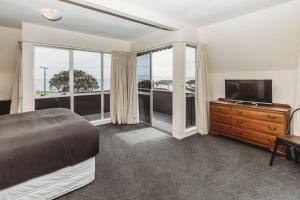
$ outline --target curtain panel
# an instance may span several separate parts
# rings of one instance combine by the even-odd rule
[[[136,53],[130,53],[114,51],[112,52],[111,77],[111,88],[110,105],[111,117],[112,123],[117,124],[134,124],[139,122],[138,105],[137,77],[136,72]]]
[[[208,122],[209,116],[209,108],[208,110],[209,102],[209,96],[208,81],[207,60],[206,46],[202,44],[197,46],[197,58],[195,83],[196,83],[195,94],[195,98],[196,120],[196,126],[197,132],[203,135],[204,135],[208,134],[209,128],[209,120]]]
[[[20,113],[21,111],[21,84],[21,76],[22,58],[22,51],[21,44],[20,42],[18,46],[17,57],[16,66],[15,71],[13,83],[12,94],[11,101],[10,114]]]

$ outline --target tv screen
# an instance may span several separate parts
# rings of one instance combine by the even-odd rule
[[[225,80],[225,91],[226,99],[238,101],[242,101],[260,103],[272,103],[272,80]]]

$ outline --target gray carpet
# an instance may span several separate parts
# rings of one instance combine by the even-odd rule
[[[62,197],[58,200],[81,200],[85,199],[94,200],[208,200],[256,200],[260,199],[267,200],[300,200],[300,166],[288,160],[276,159],[273,167],[267,166],[271,153],[256,147],[221,137],[205,136],[196,135],[181,141],[177,141],[168,135],[142,125],[124,126],[105,125],[99,126],[100,136],[100,153],[96,159],[96,180],[87,186]]]

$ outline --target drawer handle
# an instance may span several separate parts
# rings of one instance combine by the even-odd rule
[[[238,119],[235,121],[239,124],[242,124],[244,121],[240,119]]]
[[[275,142],[271,139],[268,139],[266,140],[272,143]]]
[[[268,118],[271,119],[277,119],[277,117],[272,115],[268,115]]]
[[[268,124],[268,129],[272,131],[276,131],[278,129],[276,127],[272,127],[269,125]]]
[[[237,111],[237,114],[242,115],[243,113],[243,111]]]
[[[217,107],[218,110],[222,111],[225,110],[221,107]]]

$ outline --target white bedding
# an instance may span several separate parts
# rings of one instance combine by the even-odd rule
[[[88,184],[95,179],[95,159],[94,157],[83,162],[73,166],[64,168],[49,174],[32,179],[23,183],[16,185],[0,191],[0,200],[42,200],[47,199],[47,200],[56,198]]]

